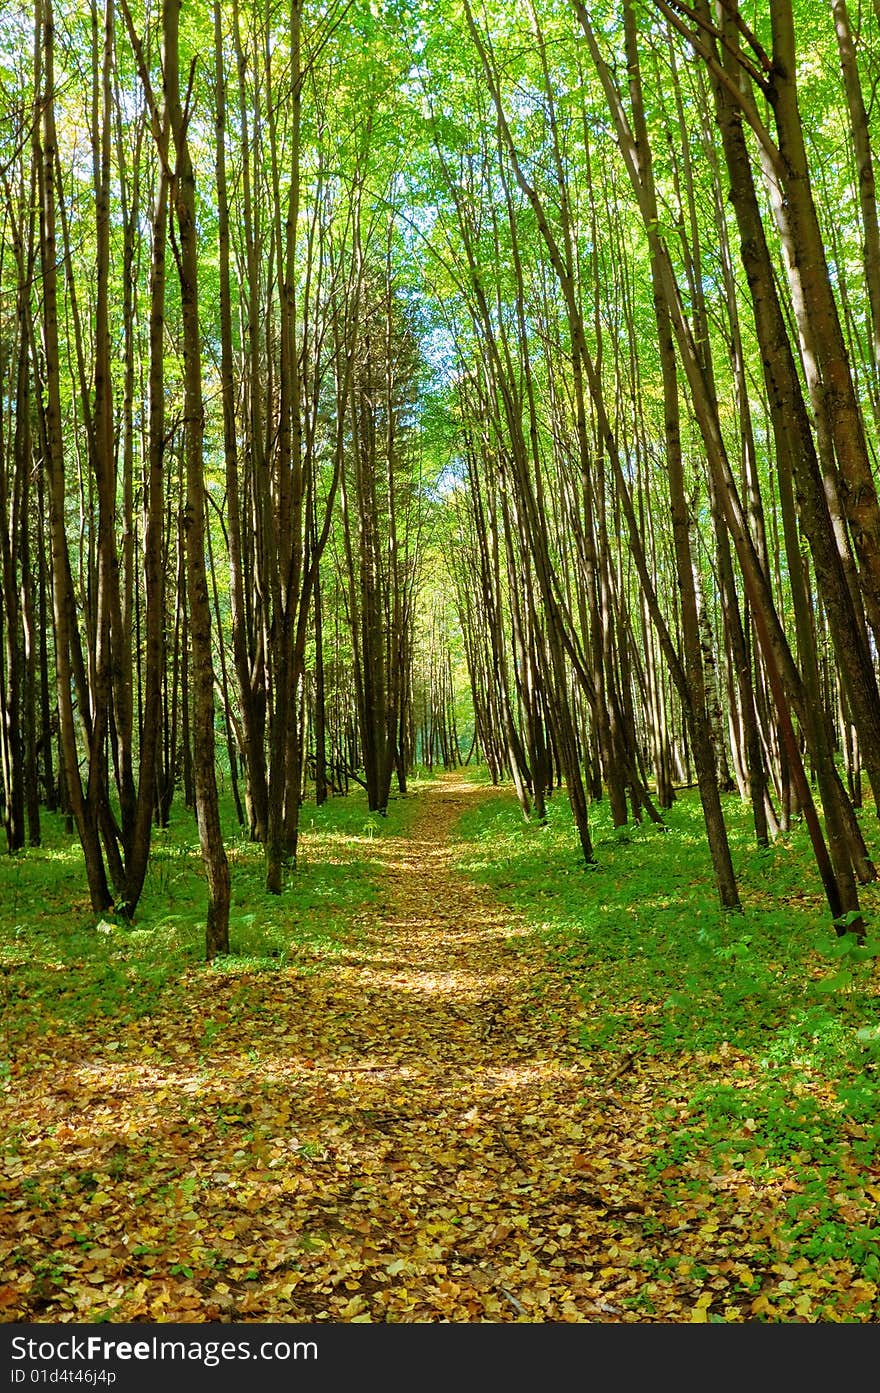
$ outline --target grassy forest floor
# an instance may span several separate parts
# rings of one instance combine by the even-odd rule
[[[305,811],[300,871],[277,901],[262,895],[260,849],[231,837],[234,956],[207,969],[201,962],[203,901],[196,838],[186,818],[155,840],[148,891],[135,928],[90,919],[78,854],[54,826],[43,849],[0,862],[0,984],[3,992],[0,1319],[13,1321],[332,1321],[873,1322],[879,1318],[880,1020],[874,948],[839,954],[800,833],[762,855],[750,846],[745,812],[729,804],[746,914],[724,917],[715,909],[696,799],[681,797],[664,832],[650,826],[614,834],[602,805],[592,811],[598,870],[580,867],[561,794],[545,827],[525,827],[510,796],[464,775],[424,780],[382,820],[355,797]],[[875,924],[880,897],[872,887],[864,900]]]

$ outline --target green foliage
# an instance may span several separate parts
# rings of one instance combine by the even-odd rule
[[[696,798],[685,793],[667,814],[668,831],[647,824],[630,830],[626,846],[613,833],[604,804],[591,809],[599,867],[588,879],[578,863],[563,795],[554,797],[546,826],[525,825],[511,796],[501,793],[470,811],[460,822],[466,869],[535,926],[583,1005],[571,1027],[591,1066],[600,1073],[633,1050],[666,1066],[667,1088],[657,1097],[652,1175],[659,1186],[672,1167],[678,1187],[682,1169],[734,1177],[739,1170],[769,1186],[787,1182],[786,1225],[781,1240],[795,1257],[849,1261],[871,1282],[877,1274],[876,1234],[847,1209],[877,1170],[880,1144],[880,1034],[875,933],[861,944],[852,933],[837,938],[819,891],[805,892],[815,878],[802,829],[764,853],[752,848],[745,810],[732,798],[726,806],[744,901],[742,916],[718,911]],[[877,890],[869,886],[863,899],[877,910]]]
[[[4,1000],[5,1048],[36,1035],[55,1040],[103,1017],[122,1030],[126,1022],[158,1012],[168,994],[185,989],[185,973],[202,967],[207,894],[195,826],[190,815],[180,809],[169,829],[155,831],[145,892],[133,925],[107,917],[96,924],[84,892],[81,850],[63,831],[62,820],[45,817],[45,845],[20,856],[0,859],[0,986]],[[233,841],[231,808],[225,808],[233,888],[230,921],[231,954],[214,962],[212,972],[243,975],[291,966],[302,972],[315,972],[350,940],[357,915],[368,910],[377,895],[371,846],[404,827],[411,807],[406,799],[392,799],[387,817],[369,812],[360,790],[346,798],[331,799],[321,808],[303,808],[299,863],[280,897],[266,894],[263,848],[240,837]],[[207,1049],[217,1029],[209,1021],[201,1025],[201,1044]]]

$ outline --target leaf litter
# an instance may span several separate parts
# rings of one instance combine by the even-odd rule
[[[0,1318],[7,1321],[436,1322],[685,1322],[875,1318],[877,1290],[846,1261],[792,1259],[782,1220],[796,1182],[788,1171],[716,1166],[697,1152],[656,1170],[658,1133],[684,1123],[693,1081],[749,1066],[733,1048],[683,1056],[677,1063],[688,1090],[670,1080],[668,1061],[644,1052],[637,1038],[625,1055],[582,1048],[577,1027],[586,1008],[571,979],[517,913],[503,907],[456,869],[455,823],[482,790],[448,775],[420,796],[407,830],[371,843],[381,894],[353,920],[350,943],[320,972],[299,970],[294,960],[276,971],[238,975],[190,969],[148,1016],[32,1043],[13,1060],[6,1088],[0,1248]],[[862,1179],[840,1199],[853,1208],[852,1223],[872,1224],[880,1191]]]

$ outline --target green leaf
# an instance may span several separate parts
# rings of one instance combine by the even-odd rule
[[[813,984],[815,991],[823,993],[831,993],[849,986],[853,980],[853,974],[849,969],[843,968],[831,976]]]
[[[856,1034],[856,1039],[863,1043],[869,1043],[880,1042],[880,1025],[859,1028]]]

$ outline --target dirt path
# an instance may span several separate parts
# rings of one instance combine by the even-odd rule
[[[264,972],[247,980],[193,974],[187,1012],[164,1011],[83,1053],[51,1054],[20,1100],[21,1145],[13,1171],[12,1232],[0,1270],[0,1299],[7,1319],[436,1321],[641,1320],[627,1303],[640,1284],[632,1270],[643,1207],[628,1179],[639,1171],[639,1130],[612,1091],[597,1091],[572,1035],[573,1000],[564,981],[548,977],[541,949],[455,867],[454,823],[480,790],[447,777],[424,794],[406,835],[378,837],[371,850],[383,885],[378,920],[372,909],[353,925],[351,947],[326,970],[311,976]],[[218,1029],[208,1048],[202,1029],[208,1016]]]
[[[347,1013],[346,1029],[336,1046],[358,1060],[347,1069],[327,1060],[338,1098],[353,1102],[340,1124],[345,1139],[334,1153],[335,1166],[359,1164],[363,1172],[329,1209],[335,1242],[344,1253],[354,1237],[354,1289],[343,1314],[389,1320],[621,1319],[623,1309],[607,1298],[595,1265],[614,1261],[598,1239],[595,1207],[604,1208],[591,1172],[607,1168],[587,1155],[587,1126],[600,1146],[620,1153],[613,1138],[620,1121],[591,1118],[584,1127],[584,1059],[572,1042],[571,998],[565,983],[548,978],[546,956],[515,920],[456,869],[455,822],[484,790],[448,776],[429,789],[405,837],[382,837],[373,854],[382,867],[384,900],[378,922],[368,917],[351,960],[333,970],[329,1005]],[[338,1294],[326,1309],[338,1318]]]

